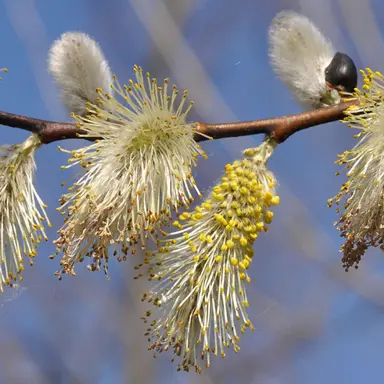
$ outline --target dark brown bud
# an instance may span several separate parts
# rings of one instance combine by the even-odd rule
[[[348,55],[343,53],[337,52],[333,58],[331,62],[325,70],[325,78],[327,82],[331,87],[348,92],[353,92],[357,84],[357,69],[352,59]]]

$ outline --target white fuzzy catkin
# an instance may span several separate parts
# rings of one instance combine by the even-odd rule
[[[322,100],[327,92],[327,88],[325,78],[325,70],[332,60],[335,53],[331,43],[308,18],[293,11],[281,11],[273,20],[269,30],[269,53],[271,64],[275,72],[281,80],[292,92],[299,103],[306,109],[317,108],[325,104]]]
[[[60,211],[66,216],[64,227],[59,231],[60,237],[56,242],[58,252],[62,252],[61,269],[57,274],[67,273],[74,274],[74,265],[86,259],[90,259],[89,270],[108,270],[108,261],[112,253],[119,261],[127,259],[128,252],[136,253],[136,244],[144,250],[149,238],[153,239],[163,232],[162,226],[170,221],[173,212],[189,206],[197,195],[202,197],[192,174],[192,168],[196,166],[198,157],[206,155],[194,138],[199,133],[198,126],[187,122],[187,116],[194,102],[187,102],[187,90],[180,94],[176,86],[169,85],[169,80],[159,83],[140,67],[134,66],[134,80],[129,80],[128,85],[120,85],[116,77],[114,85],[116,98],[99,90],[98,105],[88,103],[89,115],[77,118],[82,131],[81,138],[99,137],[103,139],[75,151],[62,150],[73,155],[65,169],[79,165],[87,170],[68,190],[62,197]]]
[[[44,224],[51,226],[45,210],[46,206],[37,193],[34,183],[35,166],[34,157],[35,151],[40,147],[41,141],[37,134],[32,134],[24,143],[10,146],[0,146],[0,294],[5,286],[15,287],[17,280],[22,281],[21,273],[24,269],[24,263],[28,257],[31,266],[37,254],[37,249],[40,242],[48,239],[45,232]]]
[[[98,96],[96,89],[101,88],[106,92],[111,92],[110,86],[113,82],[112,75],[108,63],[103,54],[98,44],[90,37],[84,33],[72,32],[68,32],[61,35],[60,39],[56,40],[50,49],[48,57],[48,66],[60,89],[63,101],[69,111],[82,116],[86,115],[86,101],[95,102]]]
[[[343,267],[347,270],[352,267],[357,268],[362,258],[369,247],[378,247],[384,252],[384,95],[384,76],[379,72],[374,72],[368,68],[361,72],[364,84],[360,90],[356,90],[354,96],[360,103],[347,109],[344,122],[357,133],[353,136],[359,140],[354,147],[339,155],[336,163],[343,166],[347,179],[341,186],[337,195],[328,201],[329,206],[336,204],[339,217],[334,224],[340,232],[340,236],[344,238],[344,243],[341,247]]]

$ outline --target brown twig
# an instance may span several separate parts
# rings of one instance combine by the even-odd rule
[[[206,136],[216,139],[261,134],[265,134],[273,138],[280,143],[284,142],[288,137],[301,130],[341,119],[345,116],[344,113],[347,107],[359,103],[355,100],[351,100],[337,105],[316,110],[282,117],[242,122],[214,124],[197,123],[199,132],[204,135],[196,135],[196,141],[204,141],[208,139]],[[48,144],[59,140],[78,138],[81,133],[81,129],[74,123],[64,123],[48,121],[18,115],[0,111],[0,125],[15,127],[39,134],[43,143]]]
[[[43,143],[47,144],[53,142],[66,139],[78,138],[78,134],[82,132],[74,123],[63,123],[37,119],[18,115],[6,112],[0,111],[0,125],[18,128],[34,133],[39,134]]]
[[[319,125],[343,119],[345,116],[344,112],[349,106],[358,104],[358,100],[351,100],[340,104],[311,111],[282,117],[242,122],[215,124],[198,123],[199,127],[199,131],[215,139],[252,135],[259,134],[265,134],[274,138],[277,142],[282,143],[289,137],[298,131]],[[201,141],[208,140],[204,136],[197,141]]]

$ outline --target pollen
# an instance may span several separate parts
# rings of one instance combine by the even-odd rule
[[[61,268],[56,274],[73,274],[76,263],[86,260],[92,272],[101,270],[107,274],[110,252],[120,260],[125,260],[128,253],[139,248],[146,249],[149,240],[156,242],[164,233],[162,228],[170,223],[173,212],[179,213],[181,208],[187,209],[196,196],[202,196],[192,174],[192,169],[205,154],[195,139],[195,135],[201,135],[194,123],[186,122],[193,103],[187,101],[187,92],[179,92],[176,87],[170,86],[167,78],[161,85],[137,65],[133,70],[135,78],[130,80],[127,85],[121,85],[115,76],[113,87],[116,97],[107,93],[105,89],[98,89],[98,103],[88,103],[88,116],[75,116],[82,133],[78,136],[85,139],[97,137],[102,138],[78,150],[62,150],[70,155],[70,163],[64,168],[81,167],[85,169],[61,200],[60,211],[66,212],[64,223],[55,242],[61,257]],[[200,223],[211,204],[207,202],[192,214],[185,211],[172,224],[178,230],[183,229],[184,223],[190,220]],[[216,197],[221,198],[221,187]],[[195,252],[196,246],[191,246],[190,250]]]
[[[384,76],[379,72],[374,72],[368,68],[361,71],[364,83],[362,90],[356,89],[353,97],[360,103],[356,106],[348,108],[344,122],[350,128],[357,129],[359,133],[354,136],[357,142],[353,148],[339,155],[336,163],[340,165],[348,180],[342,184],[338,193],[332,198],[328,200],[328,206],[336,205],[336,212],[339,216],[335,226],[345,240],[341,247],[343,267],[347,270],[352,267],[357,268],[368,247],[379,247],[383,251],[384,233],[384,217],[383,213],[384,187],[384,104]]]
[[[164,346],[173,347],[174,354],[173,359],[179,359],[179,369],[189,370],[193,366],[197,372],[201,371],[199,355],[206,366],[210,366],[212,356],[227,356],[226,349],[231,346],[236,353],[239,349],[239,330],[253,329],[247,310],[248,304],[246,286],[250,283],[251,279],[248,273],[252,262],[254,241],[258,238],[258,232],[266,232],[273,216],[271,207],[276,200],[274,175],[268,170],[266,164],[276,145],[272,139],[268,139],[258,147],[245,151],[245,159],[226,165],[223,183],[213,188],[209,197],[201,206],[204,210],[204,214],[196,220],[197,209],[187,219],[184,212],[179,217],[186,217],[182,234],[179,230],[168,234],[168,238],[177,239],[175,244],[169,245],[169,252],[163,252],[160,246],[153,255],[147,272],[140,275],[148,275],[150,281],[157,280],[156,289],[145,295],[147,301],[151,303],[161,302],[162,310],[147,333],[152,341],[150,349],[157,353],[165,350]],[[169,239],[160,241],[169,242]]]
[[[42,239],[47,240],[43,222],[50,226],[50,222],[45,211],[45,206],[34,187],[34,175],[35,171],[34,152],[42,145],[38,135],[31,135],[24,143],[7,147],[0,147],[0,176],[2,183],[2,197],[0,201],[0,253],[2,257],[0,265],[0,292],[3,292],[4,285],[12,287],[17,283],[17,278],[22,281],[21,273],[24,269],[23,255],[28,258],[31,265],[33,265],[33,260],[37,255],[37,248]]]

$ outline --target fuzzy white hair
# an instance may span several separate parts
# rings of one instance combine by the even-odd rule
[[[296,99],[304,108],[309,109],[316,108],[322,106],[321,99],[327,91],[325,76],[325,70],[332,60],[335,53],[335,51],[331,43],[308,18],[293,11],[281,11],[273,20],[269,29],[269,53],[271,64],[275,72],[284,84],[290,88]]]
[[[84,33],[74,32],[68,32],[61,35],[59,39],[55,41],[50,49],[48,57],[48,67],[55,79],[60,89],[63,101],[69,111],[82,116],[86,115],[86,101],[95,102],[98,96],[96,89],[101,88],[106,92],[111,92],[110,86],[113,82],[113,78],[108,63],[96,41]]]

